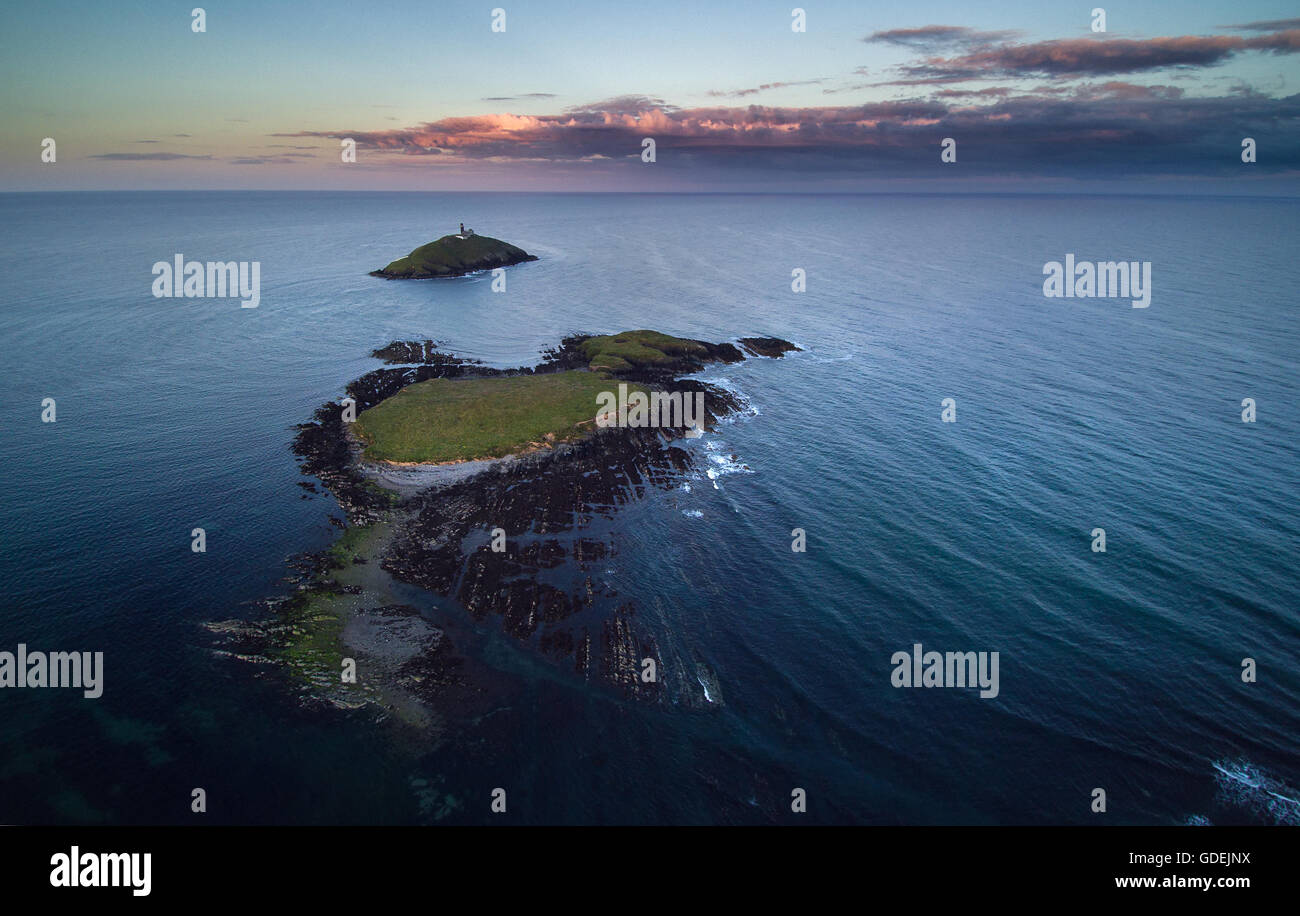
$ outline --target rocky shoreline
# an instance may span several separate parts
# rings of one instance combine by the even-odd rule
[[[667,685],[675,701],[704,706],[722,703],[716,679],[693,659],[663,659],[653,634],[638,625],[636,598],[619,595],[602,583],[599,569],[618,551],[604,524],[624,505],[655,491],[672,490],[695,468],[691,452],[678,445],[684,429],[607,427],[576,441],[505,460],[479,462],[459,473],[429,475],[422,469],[378,469],[363,462],[339,402],[329,402],[298,428],[293,447],[303,473],[318,479],[343,509],[343,538],[321,556],[301,558],[291,594],[267,601],[262,622],[214,624],[230,653],[247,661],[288,660],[301,677],[305,695],[347,707],[371,702],[413,725],[428,725],[432,709],[472,701],[476,686],[463,676],[464,662],[443,632],[393,595],[398,584],[416,586],[465,610],[475,621],[497,620],[503,633],[586,681],[602,683],[624,696],[653,701]],[[345,388],[359,413],[411,384],[428,379],[490,377],[562,371],[586,366],[581,347],[587,335],[567,337],[536,366],[497,370],[442,352],[434,341],[397,341],[371,354],[391,365],[365,374]],[[705,393],[706,432],[743,407],[732,392],[685,376],[714,363],[736,363],[750,356],[780,357],[799,348],[775,338],[742,338],[737,344],[705,344],[670,364],[614,370],[610,375],[654,389]],[[338,670],[347,656],[357,660],[358,685],[340,684]],[[642,662],[654,658],[661,675],[654,681],[642,680]],[[505,531],[506,550],[491,550],[492,530]]]

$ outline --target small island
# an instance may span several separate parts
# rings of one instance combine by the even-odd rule
[[[370,353],[384,364],[346,385],[347,402],[329,401],[298,429],[293,448],[303,473],[316,479],[343,513],[330,519],[344,534],[326,550],[292,559],[289,590],[266,600],[261,619],[210,622],[222,654],[252,664],[284,664],[301,686],[303,702],[353,709],[366,706],[405,725],[436,733],[452,714],[472,721],[495,713],[492,670],[458,648],[462,634],[477,639],[455,618],[431,612],[433,605],[456,604],[478,624],[495,617],[500,630],[557,667],[629,698],[709,709],[725,705],[721,684],[709,665],[662,638],[635,595],[618,593],[607,576],[622,546],[614,518],[626,505],[653,497],[689,517],[701,517],[696,489],[717,488],[721,473],[750,471],[739,455],[727,452],[720,425],[750,410],[738,390],[694,376],[708,366],[738,364],[754,357],[780,358],[800,348],[777,337],[742,337],[718,344],[644,329],[604,335],[578,334],[563,339],[534,365],[499,369],[444,351],[435,340],[395,340]],[[651,402],[650,414],[668,422],[633,422],[632,400],[640,395]],[[691,418],[652,406],[697,401],[701,410]],[[657,659],[665,677],[649,683],[640,676],[644,658]],[[338,673],[349,659],[364,676],[343,682]],[[304,499],[320,493],[315,483],[303,482]]]
[[[394,260],[385,267],[371,272],[371,276],[393,279],[425,279],[457,277],[480,271],[498,268],[539,259],[522,249],[498,239],[476,234],[472,229],[468,230],[461,224],[461,232],[447,235],[417,248],[405,256]]]

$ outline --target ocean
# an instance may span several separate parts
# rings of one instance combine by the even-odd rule
[[[666,823],[1065,824],[1300,823],[1300,370],[1295,301],[1300,213],[1294,200],[1117,196],[731,195],[155,192],[4,194],[0,318],[9,393],[1,401],[0,650],[103,651],[104,696],[50,689],[0,690],[0,823]],[[612,524],[618,550],[601,572],[665,644],[717,674],[713,703],[637,702],[579,678],[456,608],[409,596],[493,682],[494,710],[422,735],[363,711],[307,707],[277,670],[217,656],[204,622],[254,614],[257,601],[283,591],[288,557],[326,547],[337,535],[332,498],[306,493],[290,447],[294,426],[378,362],[369,351],[394,339],[428,339],[494,366],[530,365],[565,335],[639,328],[714,341],[770,335],[795,341],[803,352],[708,369],[701,376],[739,392],[750,408],[698,445],[701,473],[627,507]],[[388,283],[366,273],[463,223],[541,257],[509,269],[504,293],[485,277]],[[178,255],[201,261],[260,261],[261,304],[246,310],[233,298],[154,298],[151,265]],[[1136,310],[1126,298],[1045,298],[1043,266],[1066,258],[1152,262],[1151,306]],[[894,686],[892,656],[924,651],[999,653],[999,692]],[[508,813],[490,812],[492,789],[507,789]],[[206,529],[207,553],[190,551],[193,528]],[[41,422],[43,398],[55,399],[57,422]],[[193,789],[205,789],[207,812],[191,812]],[[791,811],[793,790],[804,789],[807,812]],[[806,552],[792,551],[793,529],[804,529]]]

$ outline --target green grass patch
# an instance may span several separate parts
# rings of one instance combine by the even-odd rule
[[[617,334],[594,337],[583,342],[579,347],[593,369],[626,369],[635,367],[668,365],[685,356],[704,356],[708,350],[701,342],[677,337],[650,330],[637,330]]]
[[[413,384],[357,416],[353,429],[365,443],[365,457],[374,460],[433,463],[501,457],[557,442],[574,440],[594,431],[598,393],[617,389],[608,377],[584,370],[488,379],[433,379]]]

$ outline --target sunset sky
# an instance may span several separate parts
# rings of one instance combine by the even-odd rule
[[[341,3],[298,4],[228,0],[206,4],[206,33],[191,32],[191,4],[64,2],[6,3],[0,13],[5,129],[0,140],[0,190],[113,189],[262,189],[770,191],[1133,190],[1295,194],[1300,176],[1300,20],[1295,2],[963,2],[611,3],[605,2]],[[940,163],[942,138],[957,140],[957,164]],[[343,136],[357,140],[357,163],[339,160]],[[1241,139],[1258,142],[1258,163],[1241,163]],[[641,138],[656,139],[657,162],[641,162]],[[39,161],[45,137],[57,142],[57,164]],[[1091,31],[1093,6],[1106,8],[1107,32]],[[795,3],[806,11],[807,32],[790,30]],[[506,9],[506,32],[492,32],[492,9]]]

